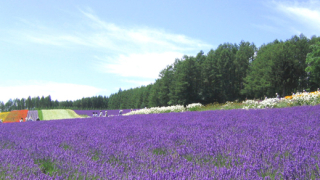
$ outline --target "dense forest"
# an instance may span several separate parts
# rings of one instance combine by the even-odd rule
[[[223,103],[227,101],[240,101],[246,99],[261,98],[264,96],[271,97],[275,97],[275,93],[279,93],[283,97],[294,92],[306,90],[309,91],[316,90],[320,85],[320,37],[314,36],[310,39],[301,34],[285,41],[277,40],[257,48],[254,43],[242,41],[238,44],[225,43],[218,46],[215,50],[210,50],[206,55],[202,50],[195,56],[184,56],[180,59],[175,59],[174,63],[163,69],[159,74],[159,78],[152,84],[131,89],[118,91],[108,97],[104,96],[97,96],[84,98],[73,101],[52,101],[50,96],[44,97],[29,97],[26,99],[11,99],[6,103],[0,102],[0,108],[5,111],[20,109],[47,109],[60,108],[83,109],[124,109],[163,106],[177,105],[178,104],[185,105],[196,102],[207,104],[218,102]]]

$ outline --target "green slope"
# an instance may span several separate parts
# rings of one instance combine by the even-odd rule
[[[73,110],[67,109],[56,109],[52,110],[40,110],[42,111],[43,119],[44,120],[51,120],[64,119],[81,118],[81,116],[77,115]]]

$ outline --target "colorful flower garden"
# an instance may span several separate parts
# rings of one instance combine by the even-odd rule
[[[25,121],[26,116],[27,118],[28,110],[16,110],[14,111],[8,112],[4,112],[0,113],[0,119],[2,119],[3,123],[9,123],[16,122],[20,122],[20,119],[23,118],[24,123]]]
[[[286,96],[283,98],[268,98],[262,101],[252,100],[247,100],[243,102],[243,109],[261,109],[279,107],[290,107],[294,106],[311,105],[316,105],[320,103],[320,91],[317,91],[313,92],[309,92],[311,93],[306,92],[300,93],[299,92],[295,94],[290,96]]]

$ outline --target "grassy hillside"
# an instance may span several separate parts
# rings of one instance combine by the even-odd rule
[[[73,111],[74,110],[66,109],[56,109],[52,110],[41,110],[42,114],[42,118],[44,118],[41,120],[47,120],[64,119],[81,118],[81,116],[80,116]]]

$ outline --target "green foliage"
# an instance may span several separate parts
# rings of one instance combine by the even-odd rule
[[[7,142],[2,141],[0,144],[0,148],[3,149],[14,149],[15,145],[15,143],[14,142],[6,141]]]
[[[275,97],[275,93],[279,93],[284,97],[292,92],[301,91],[307,87],[306,78],[305,65],[307,50],[309,46],[308,42],[305,36],[301,35],[299,37],[295,36],[285,42],[276,40],[273,42],[266,45],[262,45],[259,50],[256,57],[253,61],[249,67],[248,73],[244,80],[244,84],[245,88],[240,92],[250,98],[259,98],[265,95],[268,97]]]
[[[72,148],[70,145],[63,143],[58,147],[64,148],[62,149],[67,150],[71,150]]]
[[[227,167],[227,168],[231,166],[231,160],[232,162],[231,158],[225,155],[219,154],[218,154],[214,157],[213,158],[213,164],[217,167]]]
[[[57,175],[61,176],[65,171],[61,169],[60,170],[55,162],[49,159],[37,159],[33,161],[35,162],[34,163],[38,165],[42,172],[42,173],[47,174],[53,177],[53,180]],[[100,179],[100,177],[94,175],[87,177],[86,177],[79,172],[77,171],[72,172],[74,173],[68,174],[70,175],[66,178],[69,179],[79,179],[84,180],[88,178],[89,179]]]
[[[193,108],[189,108],[188,111],[200,111],[201,107],[191,107]]]
[[[100,160],[101,153],[99,152],[101,151],[96,150],[92,150],[89,154],[90,157],[91,155],[91,159],[94,161],[96,161]]]
[[[51,177],[54,173],[59,172],[59,170],[59,168],[58,170],[55,164],[52,160],[48,159],[37,159],[36,161],[35,159],[35,164],[39,164],[38,165],[43,173],[45,174],[49,174]]]
[[[108,163],[113,165],[114,164],[121,164],[121,160],[117,157],[116,158],[113,154],[112,156],[110,156],[107,162],[108,162]]]
[[[320,83],[320,42],[318,42],[315,44],[310,46],[311,52],[307,54],[306,62],[308,66],[305,68],[306,72],[310,72],[311,74],[311,81],[319,87]]]
[[[93,161],[98,161],[100,159],[99,154],[94,154],[94,156],[92,158]]]
[[[192,162],[193,160],[193,156],[189,155],[184,155],[186,156],[183,156],[187,161]]]
[[[277,103],[274,107],[274,108],[278,108],[291,107],[295,105],[294,103],[288,104],[290,103],[284,102],[281,102]],[[298,105],[297,103],[296,105]]]
[[[157,149],[153,149],[152,152],[154,155],[166,155],[167,153],[165,149],[159,148],[155,148]]]
[[[218,104],[220,103],[209,104],[205,106],[199,107],[198,107],[197,111],[201,111],[216,110],[221,110],[238,109],[242,109],[244,105],[243,104],[236,101],[234,102],[229,102],[229,101],[225,103],[222,103]]]

